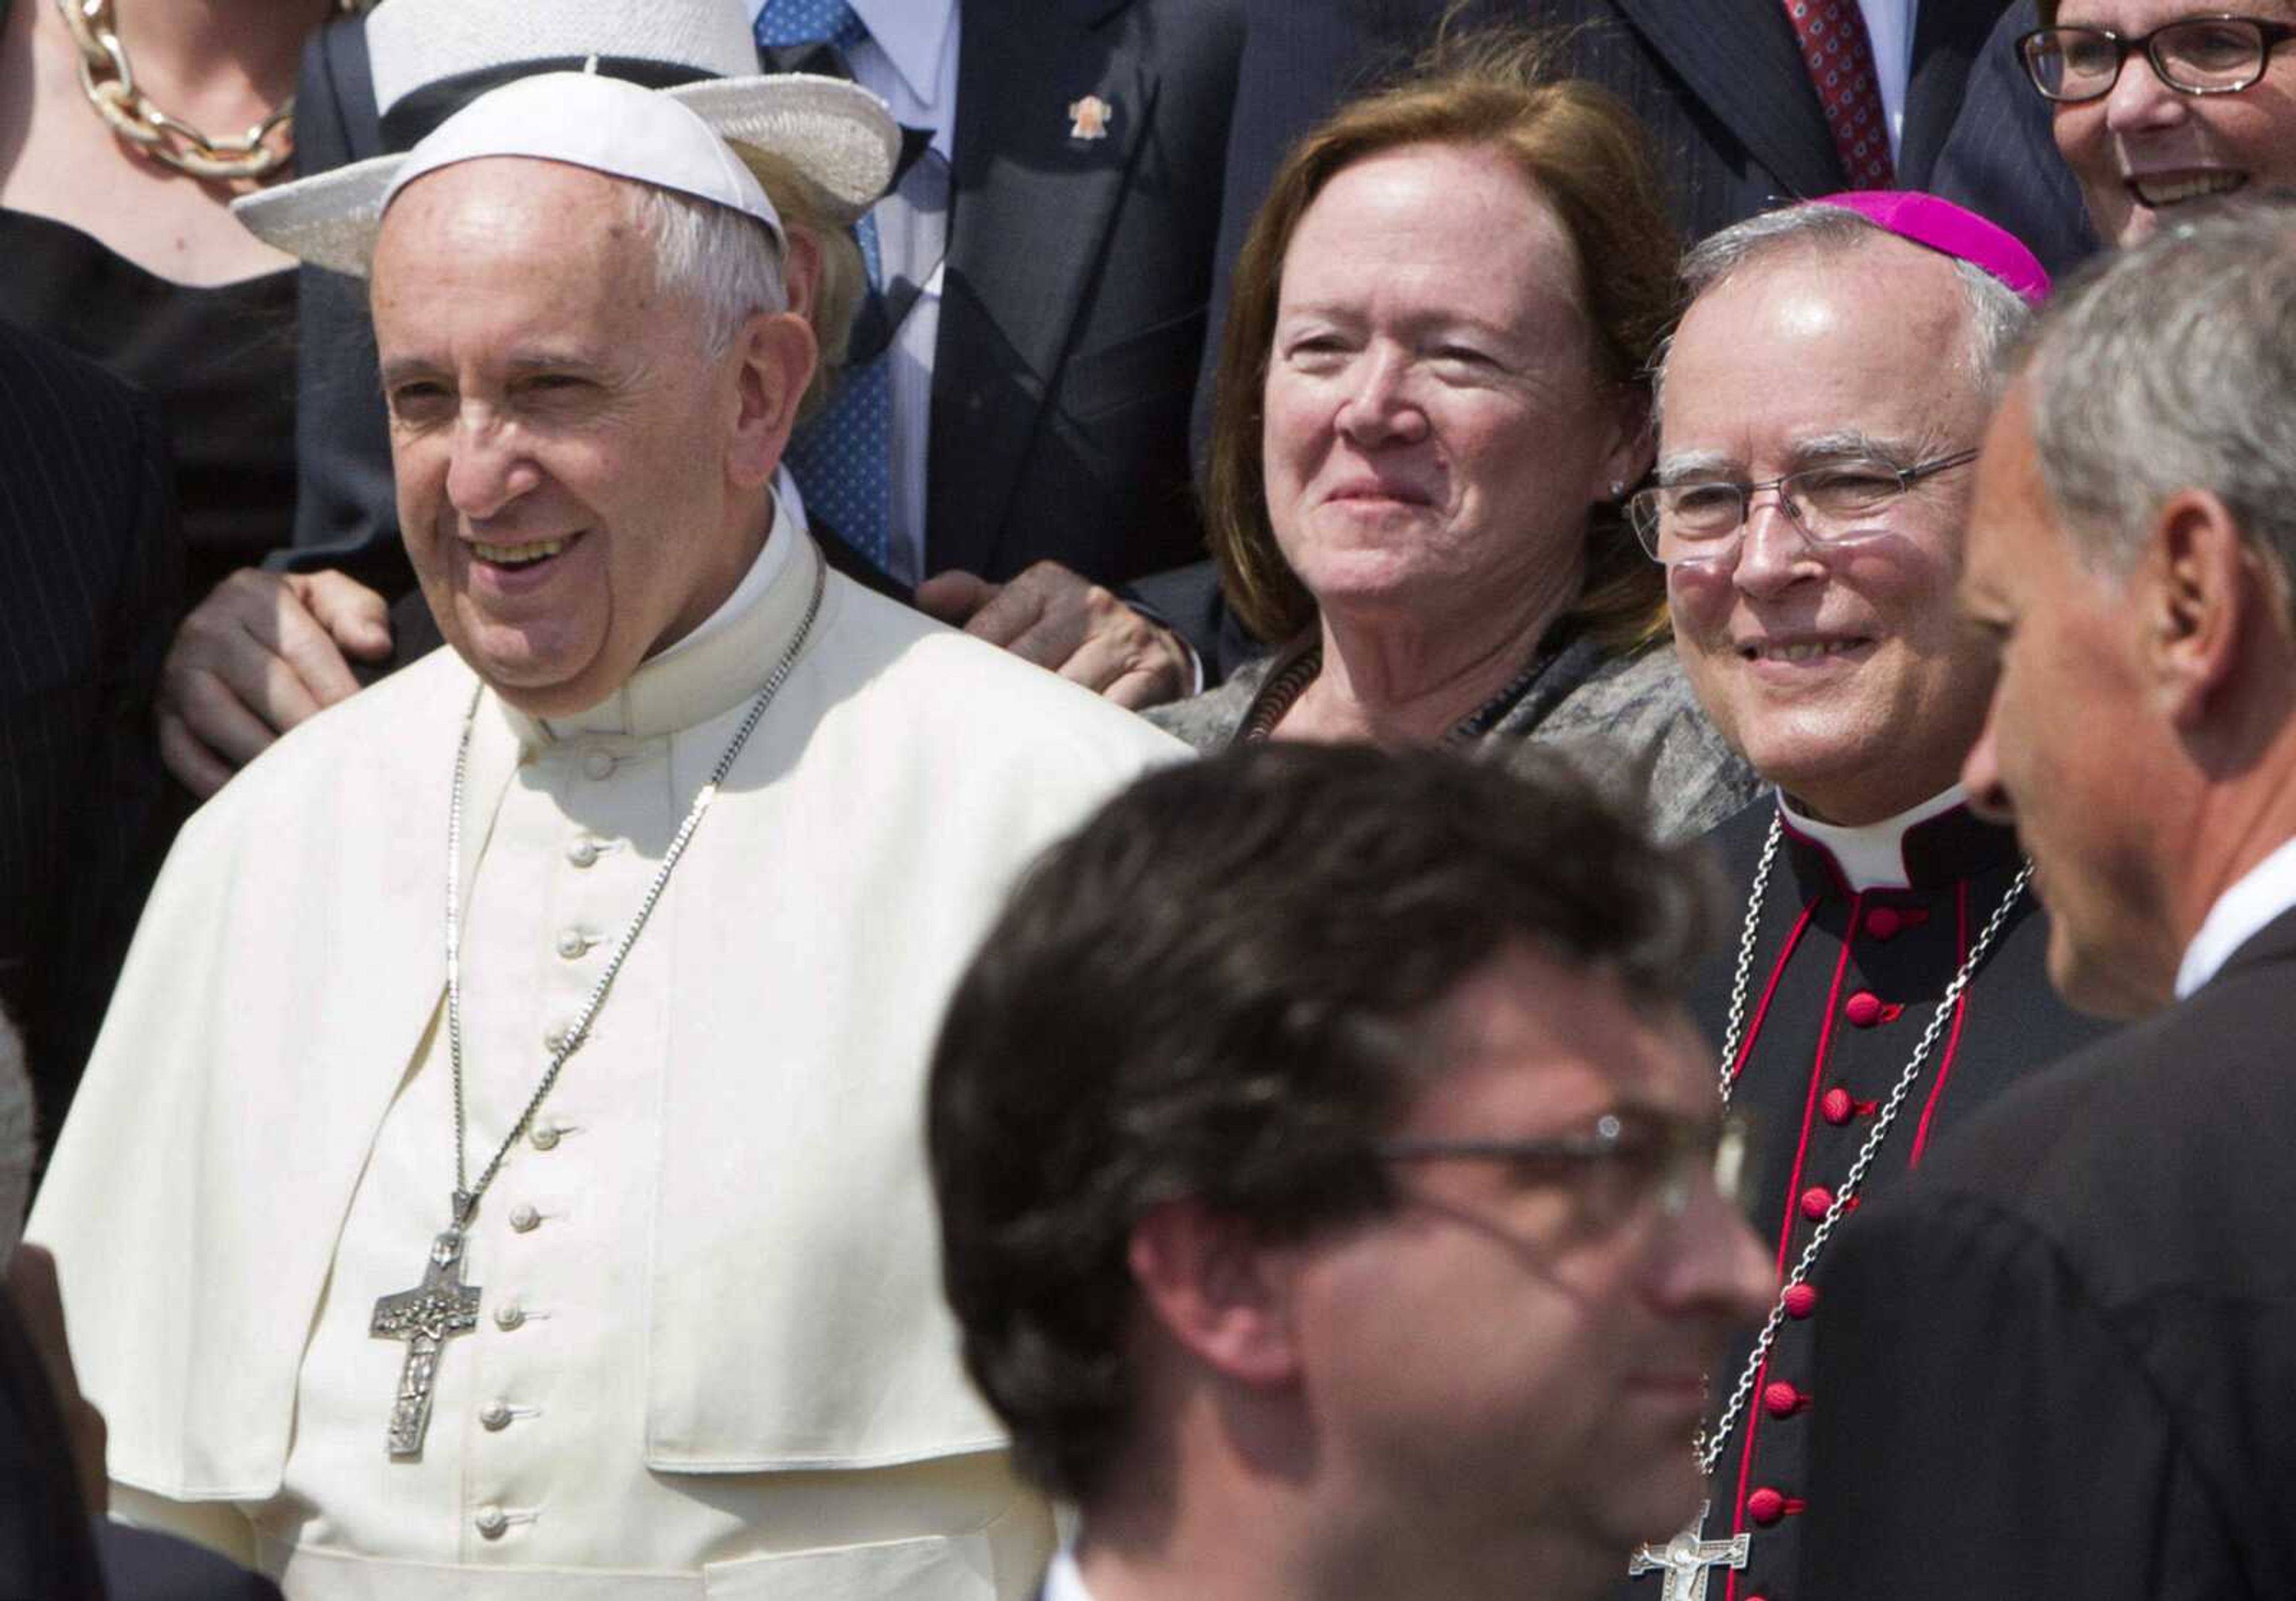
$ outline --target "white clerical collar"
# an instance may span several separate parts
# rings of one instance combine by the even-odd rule
[[[2183,956],[2175,982],[2175,997],[2184,1000],[2210,981],[2240,948],[2284,912],[2296,907],[2296,838],[2276,848],[2218,896]]]
[[[1903,851],[1904,836],[1915,825],[1966,804],[1966,791],[1958,784],[1907,810],[1872,825],[1849,827],[1820,822],[1798,810],[1782,791],[1778,792],[1778,806],[1788,828],[1827,850],[1853,893],[1877,889],[1904,889],[1912,882]]]
[[[1084,1581],[1071,1547],[1064,1543],[1055,1554],[1048,1567],[1038,1601],[1094,1601]]]
[[[726,600],[691,633],[642,664],[620,689],[594,706],[567,717],[535,719],[505,706],[505,712],[522,742],[537,744],[590,733],[651,738],[701,725],[756,694],[797,629],[810,601],[814,571],[819,561],[799,513],[782,498],[777,484],[773,522],[760,553]]]

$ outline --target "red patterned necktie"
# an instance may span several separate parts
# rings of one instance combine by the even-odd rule
[[[1892,185],[1894,172],[1885,115],[1869,39],[1857,0],[1784,0],[1820,101],[1841,160],[1852,188],[1884,188]]]

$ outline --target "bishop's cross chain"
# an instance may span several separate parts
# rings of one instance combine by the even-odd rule
[[[1751,1535],[1742,1532],[1727,1540],[1707,1541],[1700,1538],[1710,1503],[1702,1507],[1696,1519],[1661,1548],[1644,1544],[1629,1557],[1628,1577],[1637,1577],[1652,1572],[1664,1572],[1660,1601],[1705,1601],[1710,1576],[1717,1567],[1742,1570],[1750,1560]]]
[[[482,1290],[462,1282],[463,1234],[459,1227],[436,1236],[423,1278],[417,1287],[379,1298],[370,1327],[373,1337],[406,1340],[407,1349],[388,1429],[389,1453],[394,1460],[419,1460],[431,1409],[435,1373],[439,1355],[447,1339],[476,1328]]]

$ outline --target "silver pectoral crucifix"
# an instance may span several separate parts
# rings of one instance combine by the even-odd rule
[[[416,1288],[382,1296],[376,1303],[371,1326],[372,1336],[406,1340],[407,1348],[387,1434],[390,1455],[395,1460],[419,1460],[430,1413],[436,1366],[446,1340],[476,1328],[481,1289],[462,1283],[463,1232],[456,1227],[435,1236],[424,1277]]]
[[[1661,1548],[1646,1544],[1636,1548],[1629,1559],[1628,1577],[1638,1577],[1652,1571],[1665,1573],[1660,1601],[1705,1601],[1709,1578],[1715,1568],[1743,1569],[1750,1559],[1751,1535],[1742,1532],[1727,1540],[1707,1541],[1701,1538],[1704,1521],[1711,1505],[1706,1504],[1689,1525]]]

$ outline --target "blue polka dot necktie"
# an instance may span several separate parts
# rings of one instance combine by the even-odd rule
[[[784,456],[809,510],[882,571],[890,571],[890,354],[889,350],[865,363],[842,368],[826,406],[795,432]],[[849,52],[868,37],[866,28],[846,0],[768,0],[756,22],[756,40],[762,48],[827,43]],[[853,228],[873,296],[883,283],[878,234],[873,218],[865,214]]]

